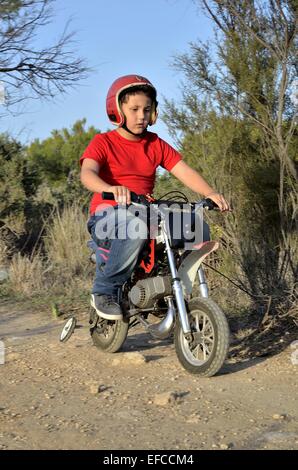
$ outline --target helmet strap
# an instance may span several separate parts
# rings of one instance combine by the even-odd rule
[[[127,128],[126,121],[121,127],[126,131],[134,136],[138,137],[142,137],[146,134],[147,130],[147,127],[142,133],[138,134],[140,133],[136,133],[132,132],[128,127]]]

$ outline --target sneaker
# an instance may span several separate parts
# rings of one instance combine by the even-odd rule
[[[121,309],[117,301],[117,297],[114,295],[109,295],[91,294],[91,305],[96,311],[99,316],[105,319],[110,320],[122,320],[123,317]]]

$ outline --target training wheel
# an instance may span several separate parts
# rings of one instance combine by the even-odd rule
[[[72,318],[68,319],[63,328],[60,337],[60,341],[62,342],[66,342],[71,336],[74,331],[76,324],[76,318],[74,317],[70,317]]]

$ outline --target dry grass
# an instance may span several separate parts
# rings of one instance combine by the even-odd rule
[[[8,248],[3,239],[0,238],[0,267],[1,265],[3,266],[7,264],[8,250]]]
[[[23,256],[19,253],[12,258],[10,265],[9,272],[9,286],[11,291],[18,294],[22,294],[27,296],[31,296],[36,294],[41,291],[44,287],[44,270],[42,261],[39,255],[37,254],[31,258],[27,256]]]
[[[87,240],[90,238],[86,227],[87,219],[78,205],[75,204],[66,208],[61,212],[57,211],[51,223],[47,228],[45,242],[46,252],[48,260],[51,266],[51,270],[59,276],[60,280],[69,280],[76,276],[84,276],[88,270],[89,251],[86,245]]]
[[[43,260],[39,254],[32,252],[30,257],[18,254],[14,256],[9,264],[9,279],[8,288],[11,293],[24,295],[30,297],[43,291],[45,295],[50,292],[55,295],[63,292],[65,296],[69,295],[73,296],[74,292],[84,292],[90,288],[92,282],[90,274],[94,275],[95,268],[89,261],[89,250],[85,244],[89,238],[86,226],[87,218],[82,212],[78,205],[74,204],[61,211],[57,211],[45,227],[44,245],[45,251]],[[2,259],[6,259],[6,246],[0,242],[0,265]]]

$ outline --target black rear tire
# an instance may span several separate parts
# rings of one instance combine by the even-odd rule
[[[210,377],[216,374],[222,366],[227,356],[229,348],[229,327],[225,315],[216,303],[210,299],[197,298],[192,299],[188,304],[189,312],[189,319],[193,336],[193,342],[190,344],[185,338],[179,321],[176,322],[174,339],[177,356],[181,364],[189,372],[204,377]]]
[[[120,321],[112,321],[101,319],[99,319],[96,326],[90,329],[90,333],[92,338],[93,344],[98,348],[105,352],[114,353],[120,350],[126,339],[128,332],[128,320],[124,319]]]

